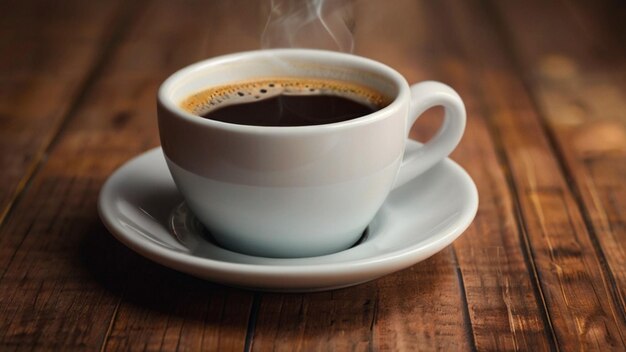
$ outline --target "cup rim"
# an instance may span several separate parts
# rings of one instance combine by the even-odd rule
[[[410,92],[408,83],[402,75],[392,68],[380,62],[357,55],[317,49],[304,49],[286,48],[284,49],[266,49],[247,51],[218,56],[200,61],[187,66],[175,72],[163,81],[158,90],[157,97],[158,103],[171,114],[199,127],[211,127],[237,133],[280,134],[291,134],[319,132],[349,128],[372,123],[390,116],[389,112],[401,107],[402,101],[409,100]],[[317,125],[295,126],[263,126],[236,124],[204,118],[186,111],[170,98],[169,92],[186,77],[207,67],[242,60],[249,60],[252,56],[271,55],[279,56],[300,56],[312,62],[322,58],[333,58],[337,60],[350,60],[369,67],[378,74],[382,74],[385,78],[390,79],[399,91],[392,99],[390,104],[374,112],[357,118],[339,122]]]

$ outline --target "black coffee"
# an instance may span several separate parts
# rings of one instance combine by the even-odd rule
[[[313,79],[276,78],[247,82],[209,89],[189,97],[180,105],[185,109],[197,115],[210,119],[234,124],[264,126],[304,126],[334,123],[357,118],[374,112],[389,104],[389,98],[367,87],[344,81]]]

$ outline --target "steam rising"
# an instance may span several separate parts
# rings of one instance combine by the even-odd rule
[[[352,33],[352,28],[354,24],[352,20],[352,5],[350,0],[271,0],[271,11],[261,38],[262,48],[313,48],[340,51],[352,53],[354,46],[354,41]]]

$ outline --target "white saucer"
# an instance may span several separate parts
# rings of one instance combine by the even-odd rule
[[[183,200],[175,186],[166,165],[161,149],[155,148],[131,160],[121,167],[107,180],[100,193],[98,206],[101,219],[115,237],[130,248],[149,259],[176,270],[223,284],[270,291],[317,291],[349,286],[368,281],[408,267],[433,255],[451,243],[469,226],[477,211],[478,197],[476,187],[469,175],[457,164],[448,159],[391,193],[369,227],[367,235],[358,244],[347,250],[326,256],[290,259],[277,259],[249,256],[224,249],[212,243],[181,204]],[[417,148],[419,143],[409,142],[409,148]]]

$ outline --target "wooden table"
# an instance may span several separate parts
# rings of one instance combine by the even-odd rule
[[[408,269],[356,287],[313,294],[276,294],[245,291],[202,281],[152,263],[118,243],[104,228],[96,213],[97,194],[106,178],[127,159],[159,144],[155,114],[155,91],[162,80],[178,68],[210,56],[257,48],[267,12],[265,4],[246,1],[101,0],[5,1],[0,6],[0,351],[21,350],[321,350],[626,350],[626,5],[620,1],[544,1],[540,0],[482,1],[359,1],[355,8],[355,53],[385,62],[399,70],[411,82],[434,78],[455,87],[467,103],[468,125],[464,139],[452,157],[468,170],[477,184],[481,200],[477,218],[462,237],[437,255]],[[441,122],[435,110],[414,127],[412,138],[427,139]]]

